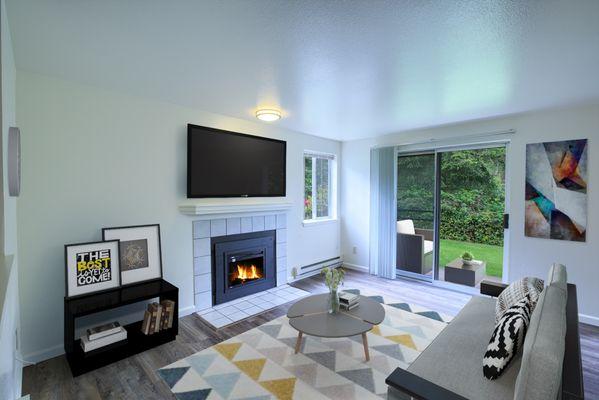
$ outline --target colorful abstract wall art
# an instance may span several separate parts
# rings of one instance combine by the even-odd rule
[[[586,242],[587,212],[588,148],[586,139],[564,141],[528,144],[526,150],[525,235],[529,237],[555,239]]]

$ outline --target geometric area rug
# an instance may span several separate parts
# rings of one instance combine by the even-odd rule
[[[293,354],[298,332],[290,326],[287,317],[283,316],[199,352],[158,370],[159,374],[169,387],[176,398],[181,400],[228,399],[262,400],[273,399],[307,399],[311,400],[328,399],[350,400],[387,398],[386,378],[396,367],[407,368],[445,327],[451,318],[407,303],[383,304],[386,314],[384,321],[367,333],[371,361],[365,362],[361,336],[345,338],[319,338],[305,335],[300,353]]]

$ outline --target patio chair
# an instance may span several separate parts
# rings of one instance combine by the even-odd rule
[[[431,272],[433,266],[425,263],[425,256],[432,253],[434,249],[433,240],[433,230],[421,229],[416,229],[411,219],[397,221],[397,235],[396,266],[401,270],[425,275]]]

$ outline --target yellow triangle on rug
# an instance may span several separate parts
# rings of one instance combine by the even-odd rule
[[[265,358],[260,359],[248,360],[239,361],[235,361],[234,364],[241,370],[253,379],[257,381],[259,378],[266,362]]]
[[[216,350],[229,360],[232,360],[233,358],[237,353],[242,344],[243,343],[222,343],[213,346],[215,350]]]
[[[416,346],[410,334],[404,334],[403,335],[399,335],[387,336],[386,338],[395,342],[403,345],[412,349],[417,350]]]
[[[286,379],[282,379],[260,382],[259,383],[266,389],[275,395],[277,399],[284,400],[292,400],[295,386],[296,378],[288,378]]]

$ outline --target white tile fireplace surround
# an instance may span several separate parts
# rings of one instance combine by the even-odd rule
[[[197,312],[200,317],[216,328],[220,328],[278,306],[298,299],[306,296],[310,294],[309,292],[284,284],[283,285],[244,297],[203,310]]]
[[[310,293],[287,285],[287,217],[285,213],[271,214],[265,215],[258,215],[198,220],[193,222],[194,262],[194,290],[196,310],[199,316],[217,329],[285,303],[304,297]],[[277,287],[276,287],[212,307],[212,249],[211,238],[248,233],[266,231],[275,230],[276,262]]]

